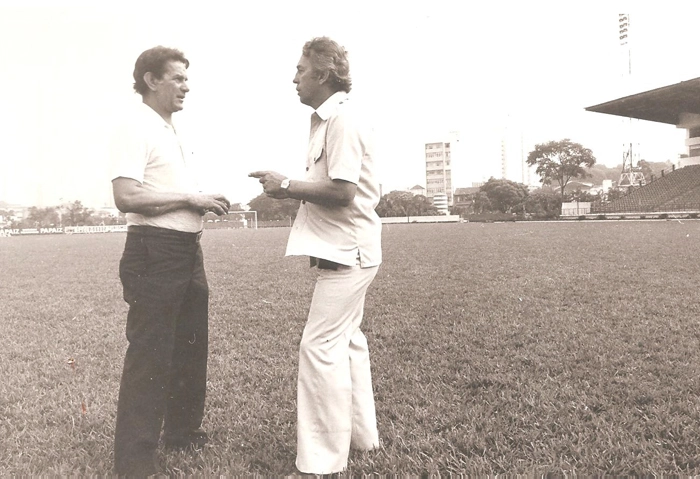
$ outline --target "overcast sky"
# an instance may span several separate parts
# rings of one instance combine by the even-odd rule
[[[190,60],[190,92],[176,120],[207,175],[205,189],[224,192],[231,200],[245,203],[260,192],[258,183],[245,175],[251,170],[274,169],[293,177],[302,177],[310,108],[300,104],[292,81],[304,41],[326,34],[345,46],[350,54],[354,98],[372,111],[378,138],[378,159],[384,192],[424,183],[424,143],[451,140],[451,131],[459,131],[461,163],[454,187],[501,173],[501,138],[506,138],[509,179],[521,181],[520,161],[537,143],[568,138],[592,149],[599,162],[613,167],[621,163],[622,144],[630,140],[620,118],[585,111],[584,107],[700,76],[696,39],[698,6],[691,2],[483,2],[397,1],[193,2],[68,2],[0,2],[0,85],[4,86],[0,115],[0,201],[45,206],[78,199],[91,206],[111,203],[111,185],[106,170],[110,132],[139,98],[132,90],[133,62],[143,50],[159,44],[181,48]],[[664,124],[638,122],[636,138],[642,158],[652,161],[674,160],[685,151],[682,131]],[[623,51],[618,38],[618,13],[631,14],[632,81],[622,82]]]

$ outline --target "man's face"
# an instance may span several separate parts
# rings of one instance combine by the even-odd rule
[[[159,106],[164,110],[171,113],[179,111],[183,109],[183,102],[186,94],[189,90],[187,83],[188,78],[185,64],[178,61],[171,61],[167,63],[166,69],[161,79],[156,80],[156,88],[155,93]]]
[[[318,76],[314,71],[310,58],[302,55],[297,66],[297,71],[293,81],[296,85],[296,89],[302,103],[315,109],[322,104],[325,98],[322,98],[324,92]]]

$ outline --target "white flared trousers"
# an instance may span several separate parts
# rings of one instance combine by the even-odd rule
[[[378,267],[366,268],[341,266],[337,271],[318,269],[318,276],[308,317],[300,345],[297,402],[297,468],[303,473],[326,474],[342,471],[346,468],[350,447],[366,450],[378,447],[379,443],[370,368],[369,352],[366,338],[360,328],[363,316],[366,291],[377,273]]]

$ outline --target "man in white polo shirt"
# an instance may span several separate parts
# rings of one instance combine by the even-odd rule
[[[355,111],[348,97],[351,85],[347,52],[335,42],[324,36],[305,43],[294,80],[301,102],[313,108],[305,181],[291,180],[274,171],[256,171],[249,175],[258,178],[268,196],[279,199],[293,198],[302,200],[288,242],[286,255],[303,255],[311,257],[311,265],[317,267],[318,276],[300,346],[297,400],[298,417],[296,466],[302,473],[325,474],[340,472],[346,468],[350,446],[365,451],[379,446],[367,340],[361,329],[366,292],[381,263],[381,222],[375,210],[379,200],[379,186],[375,176],[374,155],[371,132]]]
[[[120,264],[120,273],[125,301],[129,304],[126,332],[129,345],[126,353],[120,387],[115,435],[115,472],[119,475],[140,477],[156,473],[155,453],[163,425],[165,446],[180,447],[200,446],[207,442],[207,435],[201,428],[205,402],[208,343],[208,286],[199,242],[203,225],[202,217],[208,210],[220,215],[228,211],[229,203],[224,195],[199,194],[188,157],[184,152],[172,120],[172,114],[182,109],[187,91],[187,69],[190,63],[179,50],[156,46],[142,53],[136,61],[134,72],[134,88],[143,101],[127,123],[118,130],[112,150],[112,179],[115,204],[126,216],[128,229],[124,252]]]

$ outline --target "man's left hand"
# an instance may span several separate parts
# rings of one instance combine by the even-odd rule
[[[263,190],[269,198],[270,197],[277,199],[284,199],[289,197],[286,189],[281,188],[282,181],[287,178],[285,176],[273,171],[256,171],[249,173],[249,177],[258,178],[260,183],[263,185]]]

